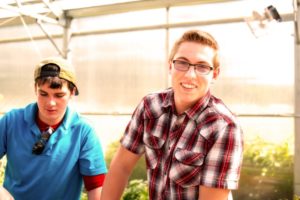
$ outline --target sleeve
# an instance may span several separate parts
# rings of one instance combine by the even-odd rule
[[[241,129],[239,125],[235,123],[229,123],[224,126],[219,128],[214,135],[213,144],[206,157],[204,163],[203,170],[203,174],[201,184],[210,187],[228,189],[237,189],[239,180],[243,154],[243,134]]]
[[[87,191],[89,191],[99,187],[102,187],[103,185],[104,180],[105,178],[105,174],[98,174],[100,175],[90,176],[83,176],[84,184]]]
[[[136,108],[125,130],[125,132],[121,140],[121,144],[127,149],[132,152],[136,154],[141,154],[145,151],[144,148],[143,140],[144,128],[144,119],[143,115],[144,111],[144,100],[142,100]]]
[[[82,175],[88,176],[92,176],[101,174],[105,174],[107,173],[107,169],[101,144],[99,139],[96,134],[94,129],[86,124],[87,133],[84,138],[81,149],[80,154],[79,163],[80,161],[80,171]]]

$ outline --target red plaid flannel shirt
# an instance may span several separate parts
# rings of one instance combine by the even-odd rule
[[[228,109],[221,100],[213,96],[209,92],[181,116],[177,116],[174,105],[174,93],[171,88],[162,92],[151,94],[143,98],[143,99],[134,112],[121,141],[122,145],[130,151],[137,154],[145,153],[146,160],[150,199],[155,200],[193,200],[198,199],[200,185],[217,188],[232,189],[237,189],[242,160],[243,146],[243,136],[242,131],[235,117]]]

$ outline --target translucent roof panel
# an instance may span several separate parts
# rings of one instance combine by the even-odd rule
[[[140,0],[108,0],[110,1],[104,0],[55,0],[64,8],[71,9],[78,8],[82,8],[89,7],[95,5],[102,6],[106,5],[110,5],[120,3],[135,2]]]
[[[220,19],[226,19],[251,16],[253,11],[257,11],[258,13],[262,13],[267,6],[272,5],[277,9],[277,11],[281,14],[293,13],[293,5],[292,0],[263,0],[265,1],[257,0],[245,0],[241,1],[230,1],[222,3],[204,4],[194,5],[190,6],[170,7],[170,23],[177,23],[191,21],[200,21]]]

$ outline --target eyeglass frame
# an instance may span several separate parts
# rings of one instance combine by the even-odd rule
[[[32,154],[38,155],[42,154],[43,151],[48,141],[54,130],[51,127],[45,131],[42,132],[40,138],[33,146],[32,150]]]
[[[196,72],[200,74],[201,75],[205,75],[209,74],[213,69],[214,71],[214,68],[208,65],[202,64],[198,63],[200,64],[192,64],[186,61],[181,60],[177,60],[175,59],[173,60],[172,61],[172,62],[174,66],[174,67],[176,70],[184,72],[189,71],[190,67],[193,66],[195,71]],[[182,64],[184,64],[188,65],[188,68],[186,70],[177,68],[176,66],[176,62],[182,62]],[[205,73],[203,73],[196,69],[202,68],[203,70],[203,67],[199,67],[200,65],[203,66],[208,67],[209,69],[209,71]],[[198,65],[199,68],[197,68]]]

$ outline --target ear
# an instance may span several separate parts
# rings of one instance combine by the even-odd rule
[[[34,84],[34,90],[36,96],[37,94],[37,84]]]
[[[218,77],[220,72],[220,68],[218,66],[218,68],[213,70],[213,79],[215,79],[215,81]]]
[[[76,94],[76,88],[74,88],[71,92],[70,98],[71,96],[71,98],[74,97]]]
[[[170,75],[171,73],[172,67],[172,63],[173,62],[169,61],[168,65],[169,71],[168,69],[169,73]]]

